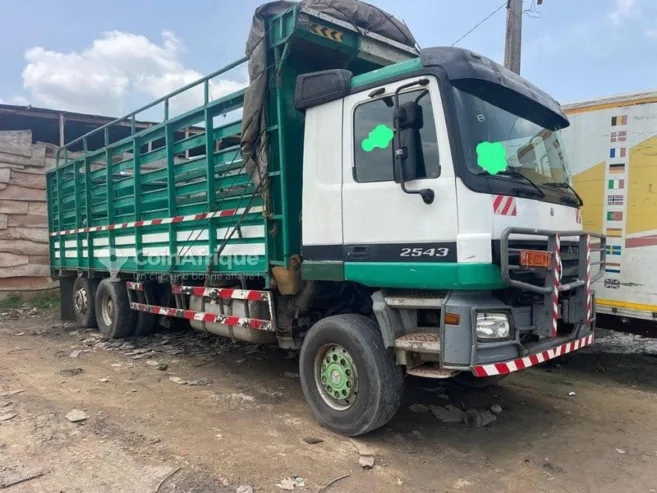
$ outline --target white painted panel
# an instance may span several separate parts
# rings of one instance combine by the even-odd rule
[[[265,238],[265,225],[252,225],[250,226],[242,226],[240,229],[242,238]],[[217,239],[222,240],[231,234],[233,227],[229,228],[219,228],[217,231]],[[232,239],[240,238],[238,232],[233,234]]]
[[[94,257],[98,258],[101,257],[110,257],[110,250],[108,249],[96,249],[94,252]]]
[[[179,231],[176,236],[179,243],[180,242],[208,241],[209,236],[209,231],[206,229],[203,230],[199,229],[198,230],[184,231]]]
[[[185,256],[209,256],[209,246],[179,246],[177,250],[178,255]]]
[[[256,255],[260,256],[265,255],[265,243],[258,243],[256,244],[231,244],[226,246],[222,251],[221,256],[242,255]]]
[[[95,238],[93,241],[94,247],[101,246],[108,246],[109,244],[109,239],[106,237],[102,238]]]
[[[491,233],[459,233],[457,236],[457,259],[459,263],[492,263],[492,256]]]
[[[437,133],[441,174],[439,178],[414,180],[405,184],[410,191],[430,187],[435,193],[435,201],[427,206],[419,195],[410,195],[403,192],[399,184],[394,182],[356,183],[352,173],[354,158],[353,112],[356,106],[366,100],[372,89],[346,97],[344,102],[343,189],[344,243],[350,244],[393,243],[421,243],[455,241],[457,236],[457,209],[453,162],[438,84],[434,78],[430,78],[429,88]],[[398,86],[410,82],[413,78],[385,85],[386,94],[392,94]]]
[[[142,244],[154,243],[165,242],[169,242],[169,235],[168,231],[163,233],[154,233],[144,234],[142,237]]]
[[[131,235],[127,236],[119,236],[115,237],[115,245],[134,245],[135,241],[135,237],[134,235]]]
[[[116,248],[115,251],[115,255],[118,257],[129,257],[136,258],[136,249],[132,248]]]
[[[343,124],[342,116],[343,108],[343,100],[338,100],[317,107],[308,109],[306,113],[305,122],[303,169],[302,226],[302,245],[339,245],[343,242],[342,211],[342,168],[341,164]],[[350,124],[346,128],[353,128]]]
[[[152,256],[166,256],[170,255],[170,249],[167,245],[162,247],[146,247],[142,248],[142,255],[147,257]]]
[[[494,228],[493,233],[493,238],[499,239],[503,231],[509,227],[517,227],[552,230],[570,231],[581,231],[582,225],[577,223],[577,217],[576,208],[569,206],[551,203],[525,198],[514,197],[517,211],[517,216],[511,216],[493,215]],[[493,214],[493,203],[495,196],[489,195],[490,199],[488,209],[491,215]]]

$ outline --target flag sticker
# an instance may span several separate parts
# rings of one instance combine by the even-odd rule
[[[612,179],[608,180],[608,189],[611,190],[624,189],[624,179]]]
[[[614,237],[618,238],[622,237],[622,228],[607,228],[606,233],[607,237]]]
[[[621,272],[621,264],[617,262],[606,262],[605,272],[608,273],[616,274],[620,274]]]
[[[616,211],[612,212],[607,212],[607,220],[610,221],[622,221],[623,219],[623,212],[621,211]]]
[[[623,195],[608,195],[607,200],[608,198],[608,205],[623,205],[624,199]]]
[[[618,174],[619,173],[624,173],[625,171],[625,164],[623,163],[617,163],[613,164],[609,164],[609,172]]]
[[[622,246],[618,245],[607,245],[606,248],[606,254],[609,255],[621,255]]]
[[[611,132],[610,137],[610,141],[611,143],[620,142],[625,142],[627,139],[627,132],[625,131],[621,131],[617,132]]]
[[[626,150],[625,146],[620,148],[611,148],[610,151],[610,155],[609,153],[610,158],[622,158],[626,157]]]
[[[625,116],[615,116],[611,118],[611,125],[614,126],[618,126],[627,125],[627,115],[623,115]]]

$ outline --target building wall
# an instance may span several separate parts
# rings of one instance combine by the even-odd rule
[[[0,299],[10,293],[23,293],[36,292],[56,288],[58,284],[50,279],[46,198],[45,170],[54,165],[54,154],[57,148],[53,144],[32,143],[32,132],[28,130],[0,131]]]

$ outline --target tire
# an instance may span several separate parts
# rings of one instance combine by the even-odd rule
[[[374,430],[386,424],[396,413],[401,403],[403,387],[403,376],[402,369],[396,365],[394,357],[386,351],[379,329],[375,322],[365,316],[350,314],[332,316],[322,319],[313,326],[304,340],[300,355],[300,376],[302,388],[306,399],[316,419],[325,427],[337,433],[347,436],[358,436]],[[334,366],[344,364],[340,357],[334,358],[336,346],[347,355],[347,368],[353,368],[354,382],[350,387],[358,390],[349,395],[349,400],[338,401],[328,397],[328,392],[321,388],[323,376],[331,375],[344,370],[322,371],[317,369],[324,367],[326,361],[335,361]],[[342,377],[338,374],[331,383],[338,381],[342,385]],[[346,370],[342,376],[351,375]],[[336,409],[337,405],[345,408]],[[342,392],[348,389],[344,387]]]
[[[473,388],[484,388],[496,385],[498,383],[502,380],[509,376],[508,374],[498,375],[486,377],[476,377],[472,374],[467,372],[462,372],[453,377],[454,381],[466,387]]]
[[[134,330],[133,335],[138,336],[148,335],[154,331],[158,316],[150,313],[138,311],[135,316]],[[158,303],[156,300],[154,287],[149,283],[143,283],[143,287],[144,291],[135,291],[137,303],[157,305]]]
[[[107,339],[118,339],[131,335],[134,329],[135,319],[135,312],[130,307],[127,290],[123,281],[114,281],[107,278],[101,281],[96,292],[95,303],[95,308],[99,330]]]
[[[74,315],[78,325],[83,328],[93,328],[97,327],[95,311],[95,296],[98,285],[98,281],[94,279],[90,279],[82,277],[77,277],[74,282],[72,296],[72,303]]]

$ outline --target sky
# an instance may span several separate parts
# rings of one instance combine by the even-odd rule
[[[62,2],[47,0],[14,1],[0,0],[2,7],[0,22],[0,103],[17,104],[113,116],[123,115],[243,56],[252,13],[262,0],[196,0],[192,3],[169,0],[69,0]],[[657,90],[657,0],[544,0],[539,7],[534,0],[524,0],[522,69],[521,74],[563,103],[627,92]],[[422,47],[450,45],[507,0],[368,0],[373,4],[404,20]],[[503,59],[506,10],[502,8],[457,45],[476,51],[501,63]],[[212,96],[216,98],[243,87],[248,79],[245,67],[240,67],[213,81]],[[182,108],[196,102],[200,92],[172,104]]]

